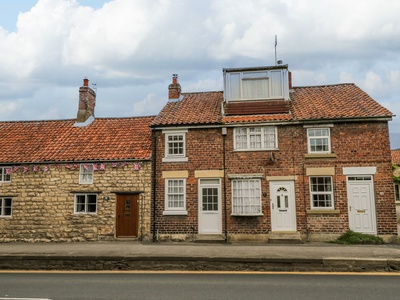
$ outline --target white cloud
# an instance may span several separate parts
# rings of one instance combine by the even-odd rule
[[[167,97],[163,97],[162,99],[157,95],[153,93],[149,93],[143,100],[133,103],[133,109],[132,114],[135,116],[145,115],[149,115],[150,110],[152,112],[151,115],[156,115],[164,106],[167,102]]]
[[[133,114],[156,114],[163,104],[172,73],[179,73],[183,91],[205,91],[222,89],[222,68],[274,64],[274,35],[278,36],[278,58],[289,64],[293,74],[293,85],[317,85],[344,82],[354,82],[382,103],[386,103],[400,115],[396,105],[400,91],[400,59],[398,52],[400,45],[400,1],[394,0],[381,1],[375,0],[301,0],[251,0],[243,1],[219,0],[111,0],[96,9],[80,5],[78,0],[38,0],[32,10],[19,14],[16,32],[8,32],[0,28],[0,108],[8,107],[7,119],[70,117],[75,115],[77,90],[83,77],[87,77],[98,84],[100,92],[96,109],[101,116],[124,116],[130,112],[125,107],[133,108]],[[11,103],[16,107],[23,102],[24,110],[12,109]]]

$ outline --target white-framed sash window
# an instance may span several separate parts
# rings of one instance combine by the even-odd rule
[[[172,179],[165,179],[165,209],[163,213],[165,215],[187,215],[186,204],[186,179],[182,178],[174,178]]]
[[[322,128],[308,128],[307,130],[308,146],[308,153],[313,154],[327,154],[331,153],[331,147],[330,128],[326,127]]]
[[[93,184],[94,172],[93,164],[82,164],[80,165],[79,182],[81,184]]]
[[[331,176],[311,176],[310,179],[310,187],[311,205],[311,209],[334,209],[333,185],[332,178]]]
[[[77,214],[96,214],[97,212],[97,194],[90,194],[92,193],[85,194],[81,193],[83,194],[75,194],[74,205],[74,213]]]
[[[3,182],[11,182],[11,167],[0,167],[0,183]]]
[[[277,149],[277,128],[274,126],[265,126],[261,127],[238,127],[234,129],[234,149],[239,151],[248,150],[273,150]]]
[[[0,197],[0,218],[5,217],[11,217],[12,215],[12,198],[10,197]]]
[[[184,161],[182,162],[188,161],[186,154],[186,136],[187,130],[178,131],[174,131],[162,131],[165,135],[165,152],[163,162],[175,162]]]
[[[231,181],[232,189],[232,215],[245,216],[256,216],[262,214],[261,203],[261,179],[234,179]]]

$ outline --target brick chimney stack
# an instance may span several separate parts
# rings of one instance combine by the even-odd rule
[[[180,98],[181,92],[181,87],[179,83],[178,82],[178,76],[177,74],[173,74],[172,81],[168,88],[169,90],[169,100],[177,100]]]
[[[84,80],[83,78],[83,85],[79,90],[79,104],[77,116],[77,123],[84,123],[90,116],[94,117],[94,111],[95,107],[96,95],[95,91],[90,88],[89,85],[89,80],[85,78]]]

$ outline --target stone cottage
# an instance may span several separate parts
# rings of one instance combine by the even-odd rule
[[[27,242],[46,241],[76,241],[111,240],[121,238],[146,239],[150,238],[151,190],[151,133],[149,127],[154,117],[108,118],[96,118],[94,113],[96,94],[85,78],[83,86],[79,90],[79,105],[76,119],[65,120],[0,122],[0,242],[23,241]]]
[[[224,91],[182,93],[178,78],[175,74],[169,88],[169,101],[152,123],[154,143],[154,170],[155,210],[152,221],[154,225],[154,239],[177,240],[274,241],[331,240],[350,229],[354,231],[382,236],[386,241],[396,241],[397,229],[388,127],[392,114],[354,84],[340,84],[296,87],[292,86],[292,77],[287,65],[224,69]]]

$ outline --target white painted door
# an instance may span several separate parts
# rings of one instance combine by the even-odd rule
[[[270,191],[271,197],[270,202],[271,206],[271,227],[272,231],[296,231],[296,208],[295,204],[294,183],[293,181],[270,181]]]
[[[199,213],[198,220],[199,234],[222,234],[221,192],[221,188],[220,179],[199,179]]]
[[[349,214],[349,227],[352,231],[363,233],[376,234],[376,223],[375,204],[373,188],[373,177],[369,175],[353,175],[347,177],[348,210]]]

